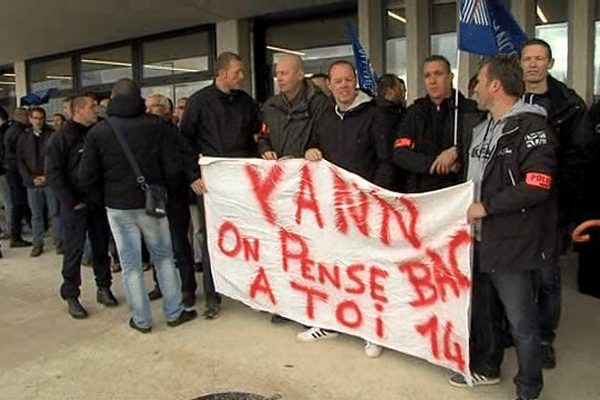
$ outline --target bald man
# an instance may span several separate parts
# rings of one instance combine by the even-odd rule
[[[297,55],[286,55],[277,63],[275,74],[278,87],[280,92],[266,101],[262,110],[263,125],[258,141],[259,154],[266,160],[276,160],[283,157],[290,158],[302,158],[307,148],[310,132],[315,121],[327,108],[329,103],[326,95],[309,80],[305,78],[302,61]]]
[[[172,121],[173,114],[170,105],[169,101],[164,95],[158,94],[153,94],[148,97],[145,101],[146,111],[149,114],[153,114],[158,116],[170,122]]]

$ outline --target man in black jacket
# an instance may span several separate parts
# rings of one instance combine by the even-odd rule
[[[5,135],[9,128],[10,127],[8,114],[4,108],[0,106],[0,199],[4,208],[4,212],[6,224],[3,234],[5,238],[9,236],[12,225],[11,223],[12,219],[12,201],[11,194],[4,166],[5,152],[4,141]]]
[[[548,216],[550,192],[554,184],[555,154],[555,138],[546,123],[545,110],[539,106],[524,104],[520,97],[523,92],[522,72],[515,57],[500,54],[483,59],[478,75],[478,82],[475,91],[479,108],[489,110],[488,118],[474,128],[468,158],[467,177],[475,183],[475,197],[467,212],[468,222],[474,225],[475,241],[473,264],[473,283],[471,305],[471,372],[474,385],[500,383],[500,369],[504,350],[502,322],[502,314],[491,314],[492,307],[498,299],[506,312],[515,344],[519,369],[514,379],[519,400],[537,399],[543,387],[538,310],[536,302],[536,279],[543,262],[543,250],[544,222]],[[458,373],[450,378],[450,383],[464,388],[468,381]]]
[[[85,318],[89,315],[79,301],[81,281],[81,261],[87,232],[89,236],[92,252],[92,261],[97,287],[97,302],[109,307],[117,306],[118,302],[110,290],[112,280],[108,252],[109,227],[105,209],[102,204],[95,203],[87,199],[78,177],[78,173],[86,135],[93,124],[97,122],[98,101],[92,93],[75,96],[72,102],[72,117],[48,142],[46,154],[46,172],[53,191],[60,201],[60,216],[63,229],[63,236],[65,247],[62,270],[63,282],[60,289],[60,295],[67,302],[69,314],[75,318]]]
[[[199,155],[225,157],[254,157],[258,155],[255,137],[260,131],[259,111],[258,107],[251,97],[241,89],[243,82],[243,66],[239,56],[232,53],[223,53],[217,58],[215,79],[212,85],[197,92],[191,96],[186,107],[180,126],[182,137],[182,153],[185,157],[187,179],[198,196],[206,191],[206,185],[201,177],[198,162]],[[221,297],[215,290],[208,252],[208,244],[206,239],[203,244],[204,290],[206,301],[205,319],[215,319],[220,311]]]
[[[294,55],[286,55],[277,63],[275,74],[280,93],[269,98],[262,107],[262,128],[258,138],[258,147],[259,153],[264,159],[275,160],[282,157],[303,158],[308,144],[311,131],[315,123],[327,108],[330,100],[309,80],[305,78],[301,59]]]
[[[31,125],[19,138],[17,144],[17,166],[27,192],[28,203],[32,213],[33,247],[30,256],[37,257],[43,252],[44,216],[44,206],[47,206],[52,228],[53,236],[57,254],[62,254],[63,250],[58,205],[58,201],[50,187],[44,168],[47,142],[54,131],[45,121],[46,116],[45,109],[36,106],[31,112],[29,118]]]
[[[394,163],[407,172],[406,192],[421,192],[435,190],[457,184],[463,180],[462,167],[458,161],[460,152],[456,149],[465,138],[462,128],[465,114],[479,114],[475,102],[465,98],[460,92],[458,98],[458,129],[455,136],[455,92],[452,88],[452,74],[448,60],[442,56],[432,55],[424,61],[424,82],[427,95],[417,100],[407,110],[404,118],[397,132],[394,144]]]
[[[151,216],[146,213],[144,188],[133,169],[117,136],[120,132],[147,183],[165,186],[168,192],[172,192],[172,183],[177,176],[178,168],[173,139],[173,128],[158,117],[145,113],[145,107],[139,89],[132,80],[123,78],[114,85],[107,112],[108,118],[94,126],[86,136],[79,174],[79,179],[89,200],[98,203],[103,201],[98,194],[102,193],[108,216],[109,223],[116,243],[122,269],[123,286],[132,314],[129,324],[131,328],[143,333],[150,332],[152,324],[151,309],[146,287],[141,258],[141,235],[150,250],[163,296],[163,309],[169,326],[174,327],[191,320],[197,316],[194,310],[184,310],[181,301],[181,282],[173,260],[173,253],[168,218]]]
[[[581,196],[582,190],[585,185],[582,172],[585,166],[584,149],[586,145],[586,105],[577,94],[549,74],[554,62],[550,46],[545,41],[538,39],[530,39],[523,44],[520,61],[524,72],[525,92],[523,98],[526,103],[541,105],[548,112],[548,124],[555,132],[558,140],[556,184],[551,203],[557,210],[555,218],[546,220],[547,228],[545,255],[547,267],[541,270],[539,300],[543,364],[544,368],[554,368],[556,363],[553,343],[561,312],[561,285],[559,261],[559,254],[565,251],[567,244],[569,227],[575,216],[580,214]]]
[[[31,242],[22,239],[22,227],[23,219],[28,212],[27,199],[27,193],[17,167],[17,155],[16,157],[18,139],[24,134],[28,124],[28,113],[26,109],[22,108],[18,108],[14,111],[13,118],[13,123],[6,132],[3,139],[4,149],[4,155],[3,164],[6,171],[6,176],[11,193],[12,203],[12,211],[10,233],[11,237],[10,246],[14,248],[32,246]]]
[[[327,109],[314,126],[309,147],[305,154],[305,158],[310,161],[318,161],[323,158],[378,185],[389,189],[393,183],[393,168],[391,164],[390,129],[390,122],[387,118],[384,110],[377,106],[372,98],[364,92],[357,90],[357,77],[355,67],[347,61],[336,61],[329,68],[329,83],[336,105]],[[309,330],[298,333],[297,338],[302,341],[312,341],[324,338],[334,338],[338,333],[312,326]],[[379,346],[367,341],[365,345],[365,354],[369,357],[378,357],[383,349]]]

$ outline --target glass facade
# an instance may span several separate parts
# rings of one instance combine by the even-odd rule
[[[457,88],[458,80],[458,62],[457,57],[458,47],[457,24],[457,1],[433,0],[431,10],[431,21],[430,26],[431,42],[430,46],[431,54],[436,54],[444,56],[450,63],[452,72],[454,73],[453,86]]]
[[[50,89],[65,90],[69,90],[73,89],[73,82],[72,57],[64,57],[52,60],[31,62],[28,67],[29,87],[29,91],[36,92]]]
[[[401,78],[406,82],[407,70],[407,43],[405,30],[407,21],[405,7],[394,7],[387,10],[387,29],[386,52],[386,61],[387,73],[394,74]]]
[[[133,74],[132,55],[132,50],[131,46],[123,46],[110,49],[81,54],[80,67],[81,86],[85,88],[113,83],[119,79],[124,78],[132,78]]]
[[[211,39],[209,31],[205,31],[188,35],[166,39],[147,42],[143,43],[143,70],[142,75],[144,79],[149,78],[169,76],[206,71],[210,69],[209,62],[211,51]]]
[[[567,82],[568,44],[568,26],[567,22],[568,12],[568,1],[537,0],[536,7],[536,37],[545,40],[551,47],[553,57],[555,61],[550,73],[555,78],[565,83]]]
[[[16,106],[16,87],[14,70],[12,66],[7,66],[5,67],[0,67],[0,107],[3,107],[12,116],[12,112]]]

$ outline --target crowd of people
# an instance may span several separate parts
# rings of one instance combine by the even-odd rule
[[[475,183],[475,198],[466,213],[474,233],[470,377],[456,374],[448,379],[453,386],[488,385],[500,382],[500,368],[506,346],[515,345],[519,370],[514,380],[518,399],[537,399],[543,387],[542,369],[556,367],[553,343],[561,312],[560,264],[569,242],[569,232],[576,224],[592,218],[572,232],[580,253],[579,288],[583,292],[600,298],[600,283],[593,264],[598,245],[585,230],[600,226],[595,195],[585,190],[596,177],[600,106],[594,106],[589,113],[581,97],[549,74],[553,62],[551,46],[539,39],[527,40],[518,56],[496,55],[482,59],[468,98],[452,88],[453,75],[448,60],[438,54],[427,57],[423,65],[425,95],[406,108],[404,81],[391,74],[380,77],[376,92],[359,90],[355,67],[345,60],[331,63],[326,74],[306,78],[301,58],[295,55],[282,56],[274,72],[279,92],[260,105],[243,90],[243,63],[239,56],[230,52],[219,55],[213,84],[175,103],[159,93],[142,100],[139,87],[130,79],[119,79],[102,105],[92,92],[66,99],[64,115],[54,115],[54,130],[47,125],[44,108],[17,109],[9,126],[7,112],[0,111],[2,170],[0,192],[5,209],[10,247],[32,246],[31,257],[39,256],[44,250],[43,235],[49,221],[58,254],[63,254],[61,295],[74,319],[89,316],[79,301],[82,257],[91,259],[97,286],[97,302],[111,307],[119,304],[111,291],[112,273],[122,270],[123,287],[132,315],[128,325],[143,334],[152,331],[151,300],[162,298],[167,324],[173,327],[196,318],[196,271],[202,270],[206,320],[219,317],[222,300],[213,283],[202,198],[209,188],[198,165],[199,156],[247,158],[258,157],[272,161],[299,157],[316,163],[323,158],[384,188],[407,193],[431,191],[471,180]],[[168,192],[165,217],[149,215],[145,207],[156,186]],[[339,333],[312,326],[297,335],[302,342],[335,337]],[[156,287],[149,293],[145,287],[144,267],[150,257]],[[30,218],[34,242],[22,240],[23,220]],[[382,348],[367,341],[364,352],[370,357],[380,356]],[[273,315],[272,322],[287,321],[284,317]]]

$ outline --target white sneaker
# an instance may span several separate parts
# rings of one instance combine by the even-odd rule
[[[309,342],[318,340],[323,339],[334,338],[338,336],[338,333],[333,331],[329,331],[316,327],[314,327],[298,334],[297,336],[297,340]]]
[[[366,341],[365,344],[365,355],[370,358],[376,358],[380,356],[383,350],[384,349],[380,346],[370,342]]]

